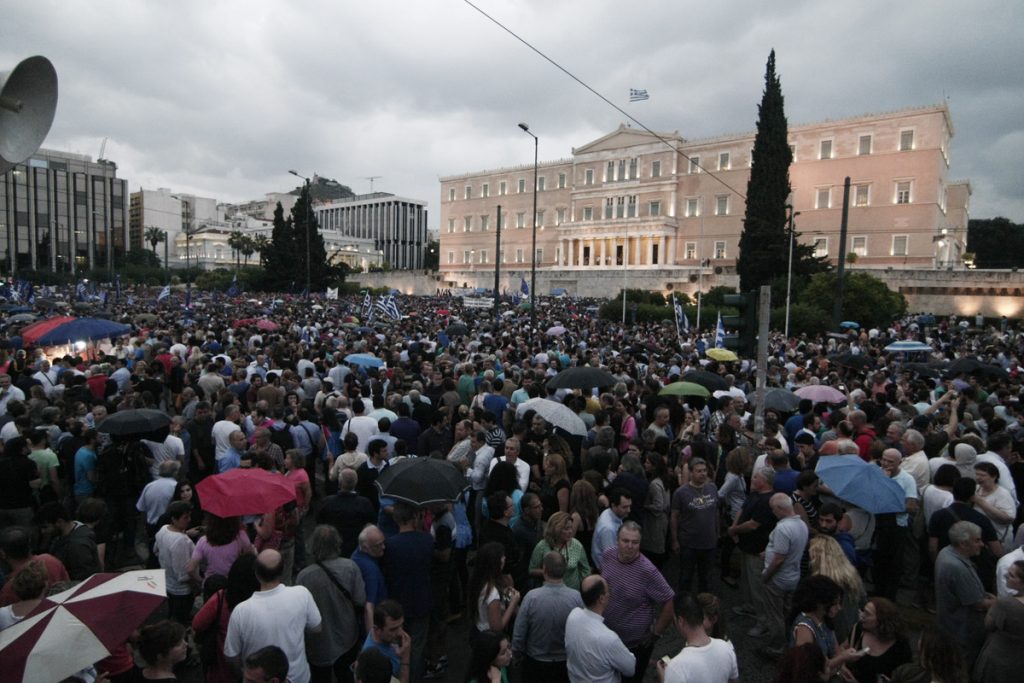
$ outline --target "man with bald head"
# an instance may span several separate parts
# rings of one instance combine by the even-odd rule
[[[289,661],[288,679],[294,683],[309,683],[310,671],[305,652],[305,631],[320,631],[321,615],[308,589],[302,586],[286,586],[282,584],[284,564],[281,554],[275,550],[265,550],[256,557],[255,574],[261,588],[252,597],[238,604],[231,614],[224,646],[224,658],[240,664],[250,655],[269,645],[276,645],[284,651]]]
[[[614,631],[604,624],[603,615],[609,600],[609,591],[607,583],[600,575],[592,574],[584,579],[581,585],[581,596],[585,607],[575,607],[568,615],[565,626],[565,646],[567,658],[567,669],[570,681],[590,681],[606,683],[618,683],[623,675],[633,676],[637,660]]]
[[[875,516],[876,532],[873,574],[876,595],[895,601],[900,583],[906,568],[908,577],[916,577],[918,567],[915,561],[908,567],[904,561],[907,544],[916,549],[911,529],[911,516],[917,513],[919,500],[917,486],[913,476],[902,469],[903,454],[897,449],[891,448],[883,451],[878,466],[902,489],[905,507],[903,512],[879,514]],[[917,560],[916,552],[910,559]]]
[[[765,652],[773,656],[781,654],[786,641],[785,622],[791,596],[800,580],[800,562],[808,543],[809,529],[794,509],[791,497],[783,493],[775,493],[769,502],[772,511],[778,521],[769,538],[764,557],[762,604],[765,612],[766,632],[752,635],[765,635]]]

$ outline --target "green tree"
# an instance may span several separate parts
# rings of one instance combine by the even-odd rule
[[[239,258],[243,241],[245,238],[244,234],[239,230],[235,230],[230,233],[228,240],[228,244],[231,249],[236,261],[236,270],[240,268]]]
[[[328,268],[326,251],[323,238],[319,232],[318,222],[305,186],[304,186],[291,212],[291,223],[293,227],[293,243],[295,247],[297,259],[296,261],[300,266],[298,270],[292,268],[292,272],[297,282],[305,282],[307,270],[307,257],[309,261],[309,275],[311,291],[323,290],[326,281]]]
[[[1024,225],[1014,223],[1003,216],[990,219],[971,219],[968,224],[967,251],[975,254],[975,265],[979,268],[1016,268],[1024,267]]]
[[[788,138],[788,127],[780,81],[775,71],[775,53],[772,49],[767,62],[764,92],[758,110],[757,130],[752,153],[752,167],[747,187],[745,215],[739,245],[739,255],[737,266],[741,291],[748,291],[770,282],[780,268],[787,263],[789,245],[788,241],[786,204],[790,194],[789,169],[792,159]]]
[[[154,226],[146,228],[143,238],[151,244],[154,254],[156,254],[157,245],[167,239],[167,233],[159,228]]]
[[[894,319],[905,314],[907,310],[907,302],[902,294],[892,291],[880,280],[866,272],[846,273],[843,313],[843,319],[858,322],[865,328],[889,325]],[[808,306],[813,306],[828,314],[829,323],[837,285],[837,275],[833,272],[815,274],[800,295],[800,301],[793,303]],[[827,327],[814,330],[801,330],[809,332],[824,332]],[[791,310],[791,327],[794,327],[793,318],[794,306]]]
[[[440,245],[438,240],[429,240],[425,248],[424,259],[423,265],[425,270],[431,271],[435,271],[439,269],[440,251]]]
[[[273,217],[273,226],[268,251],[263,252],[265,275],[265,290],[282,290],[287,289],[294,278],[298,255],[291,218],[285,218],[283,208],[280,202],[276,206]]]
[[[240,242],[239,250],[244,258],[244,265],[247,266],[249,259],[256,249],[254,239],[249,236],[244,236]]]
[[[260,234],[253,238],[253,245],[255,250],[259,255],[259,263],[262,268],[265,264],[266,256],[269,252],[271,245],[270,239],[265,235]]]

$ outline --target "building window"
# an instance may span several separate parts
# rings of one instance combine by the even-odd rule
[[[453,187],[449,188],[448,198],[450,202],[455,200],[455,189],[456,188]]]
[[[482,186],[482,197],[486,198],[489,197],[489,184],[485,182]]]
[[[507,224],[508,214],[506,213],[501,214],[499,229],[503,230],[507,228]]]
[[[543,176],[539,176],[537,179],[537,191],[544,191],[546,186],[546,178]]]
[[[851,252],[855,254],[859,257],[867,257],[867,236],[853,236],[851,239]]]
[[[564,223],[565,217],[565,208],[558,208],[556,211],[556,225],[560,225]]]
[[[661,176],[661,160],[657,160],[652,162],[651,171],[651,178],[657,178]]]
[[[558,176],[558,188],[563,190],[566,186],[566,174],[561,172]]]
[[[688,172],[691,174],[695,174],[700,172],[700,156],[691,156],[689,159],[689,165]]]
[[[797,148],[795,144],[790,144],[789,146],[791,153],[792,161],[794,162],[797,160],[796,157]]]
[[[819,188],[816,192],[816,201],[815,208],[820,209],[826,209],[830,208],[830,188]]]
[[[685,217],[695,217],[699,215],[699,200],[696,198],[688,198],[686,201]]]
[[[697,246],[695,242],[685,242],[684,257],[687,260],[692,260],[697,258],[696,253],[696,248]]]
[[[516,216],[516,228],[521,229],[525,227],[525,212],[518,212]]]
[[[588,221],[593,220],[593,207],[589,206],[583,207],[583,219]]]
[[[813,253],[814,257],[819,258],[827,257],[829,253],[828,248],[828,237],[815,237],[813,243]]]
[[[869,204],[869,184],[858,184],[854,186],[855,193],[854,194],[854,205],[859,207],[868,206]]]
[[[606,173],[605,182],[613,182],[615,179],[615,161],[608,161],[606,167]]]
[[[447,261],[449,265],[453,265],[455,263],[454,256],[454,251],[448,251]]]
[[[471,262],[471,252],[470,250],[466,250],[464,251],[463,260],[463,264],[467,264]]]
[[[820,143],[820,148],[819,159],[825,160],[832,158],[832,140],[822,140]]]
[[[872,139],[872,135],[862,135],[859,137],[858,154],[861,155],[871,155]]]
[[[615,199],[616,205],[616,218],[625,218],[625,197],[619,197]]]
[[[584,184],[587,186],[590,186],[594,184],[594,173],[593,169],[585,169],[585,180]]]
[[[908,235],[894,235],[892,239],[892,251],[891,255],[896,256],[906,256],[908,251]]]
[[[516,263],[524,263],[524,253],[522,248],[516,248]]]
[[[544,226],[544,218],[545,210],[538,210],[536,216],[536,224],[539,228]]]
[[[605,204],[604,218],[607,220],[613,218],[614,214],[614,198],[607,198]]]
[[[487,250],[483,248],[480,252],[479,262],[482,263],[488,263],[488,257]]]
[[[480,218],[480,227],[481,231],[487,231],[489,228],[489,215],[481,215]]]
[[[617,179],[621,181],[629,179],[629,176],[627,176],[627,168],[625,160],[618,160],[618,168]]]
[[[506,195],[507,191],[507,182],[502,180],[499,184],[499,195],[503,196]]]
[[[454,233],[455,231],[455,219],[453,218],[449,218],[448,221],[448,233]]]
[[[543,248],[537,248],[535,255],[535,263],[539,264],[543,263]]]
[[[726,241],[714,241],[714,259],[726,259]]]
[[[911,203],[911,189],[912,185],[910,181],[901,181],[896,183],[895,202],[897,204],[907,204]]]
[[[899,151],[912,151],[914,148],[914,131],[912,130],[903,130],[900,134],[900,142]]]
[[[649,204],[649,216],[655,217],[661,215],[661,201],[651,201]]]
[[[634,158],[630,160],[629,167],[629,179],[638,179],[638,159]]]
[[[465,185],[464,198],[467,199],[471,199],[472,195],[472,187],[468,185],[466,187]]]
[[[718,170],[722,171],[730,169],[730,152],[723,152],[718,154]]]
[[[464,232],[471,232],[472,228],[471,223],[472,219],[469,215],[464,218]]]
[[[627,217],[632,218],[637,217],[637,196],[628,196],[627,213]]]
[[[728,195],[720,195],[716,197],[716,204],[715,215],[719,216],[723,216],[728,215]]]
[[[518,193],[524,193],[525,191],[525,185],[526,181],[525,178],[520,178],[518,181]]]

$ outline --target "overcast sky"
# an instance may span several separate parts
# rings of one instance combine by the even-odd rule
[[[44,147],[96,156],[106,136],[106,157],[116,162],[132,189],[165,187],[228,201],[241,201],[296,187],[287,169],[334,178],[361,194],[370,190],[369,176],[380,176],[373,189],[429,201],[430,227],[437,228],[440,176],[532,162],[532,140],[515,126],[525,120],[540,137],[540,159],[553,160],[617,127],[625,118],[461,0],[125,1],[8,0],[0,18],[0,72],[36,53],[54,62],[61,85],[57,115]],[[973,218],[1003,215],[1024,223],[1024,4],[1018,0],[806,2],[651,0],[474,0],[476,4],[651,128],[696,138],[754,130],[767,54],[774,47],[790,125],[948,101],[955,129],[950,177],[971,179]],[[647,88],[651,100],[628,105],[628,88]]]

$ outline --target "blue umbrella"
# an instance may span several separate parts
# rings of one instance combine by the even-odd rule
[[[355,331],[361,334],[365,334],[373,332],[373,329],[369,327],[365,326],[360,326],[355,329]]]
[[[859,329],[860,327],[859,323],[852,321],[845,321],[840,323],[840,329]]]
[[[384,360],[370,354],[361,353],[359,354],[350,354],[346,356],[344,360],[348,363],[368,367],[379,368],[384,366]]]
[[[53,328],[38,338],[35,343],[40,346],[52,346],[66,344],[73,342],[117,337],[128,334],[132,331],[130,326],[103,319],[93,318],[78,318]]]
[[[904,489],[889,477],[880,467],[866,462],[857,455],[821,456],[818,462],[816,472],[823,483],[831,489],[835,496],[851,503],[873,514],[904,512],[906,508]]]
[[[885,347],[883,351],[890,352],[908,352],[929,351],[933,350],[931,346],[925,343],[917,341],[904,340],[895,342]]]

